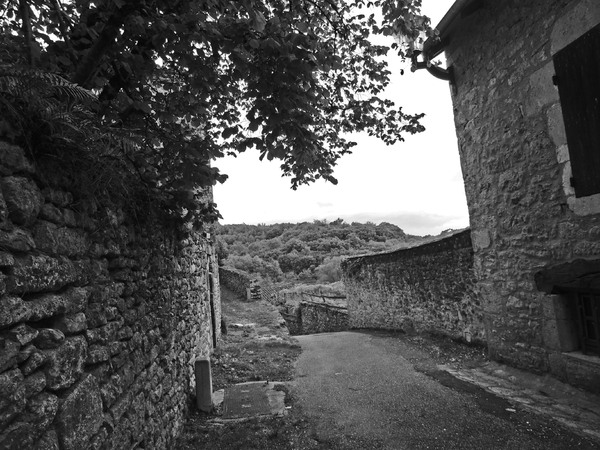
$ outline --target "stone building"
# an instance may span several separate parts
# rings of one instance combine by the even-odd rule
[[[548,372],[575,385],[600,393],[600,0],[457,0],[439,24],[441,40],[426,42],[424,53],[427,59],[445,52],[449,69],[457,135],[470,217],[475,271],[490,355],[497,360],[538,372]]]

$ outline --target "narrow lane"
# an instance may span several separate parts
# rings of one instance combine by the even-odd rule
[[[505,400],[438,370],[431,357],[406,341],[385,333],[342,332],[316,335],[297,336],[303,351],[297,363],[294,393],[299,408],[316,424],[312,436],[326,448],[444,449],[589,449],[598,448],[594,443],[563,428],[553,421],[515,407]]]

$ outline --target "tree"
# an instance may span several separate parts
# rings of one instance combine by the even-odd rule
[[[274,281],[279,280],[283,274],[281,269],[276,261],[266,261],[257,256],[243,255],[244,256],[231,255],[227,260],[227,264],[244,271]]]
[[[300,253],[300,254],[309,252],[310,250],[309,246],[302,241],[296,238],[292,238],[284,244],[282,249],[283,253],[288,253],[293,252]]]
[[[61,148],[69,150],[81,138],[72,134],[79,124],[111,138],[93,148],[91,158],[100,165],[118,158],[125,174],[133,175],[176,213],[187,212],[187,218],[215,216],[215,205],[209,202],[199,209],[197,192],[226,178],[211,162],[227,153],[236,154],[254,147],[262,158],[281,160],[283,174],[291,177],[292,188],[322,178],[334,183],[333,169],[339,157],[350,152],[355,143],[345,133],[365,131],[389,144],[402,140],[405,133],[421,132],[420,115],[406,114],[391,101],[378,97],[389,82],[390,74],[382,57],[389,49],[368,40],[372,34],[404,37],[402,42],[391,45],[402,58],[409,56],[413,45],[423,31],[431,35],[428,19],[420,15],[420,0],[168,0],[8,0],[0,5],[0,65],[0,116],[4,116],[0,133],[15,139],[23,139],[36,150],[36,138],[26,117],[32,110],[21,111],[23,91],[35,92],[34,97],[60,100],[69,107],[45,118],[46,134],[59,134]],[[367,6],[379,8],[384,19],[380,25]],[[43,88],[31,88],[40,79],[46,83]],[[94,101],[84,97],[83,92],[93,93]],[[91,147],[98,139],[88,139]],[[46,106],[36,108],[48,112]]]
[[[330,283],[342,280],[342,274],[341,263],[345,258],[341,256],[333,256],[335,257],[326,258],[321,265],[320,265],[315,269],[315,273],[319,282],[323,282]]]

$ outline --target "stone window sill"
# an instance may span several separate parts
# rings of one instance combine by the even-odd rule
[[[576,215],[585,216],[585,215],[596,214],[600,213],[600,194],[596,194],[594,195],[577,198],[573,196],[568,198],[567,201],[570,208]]]

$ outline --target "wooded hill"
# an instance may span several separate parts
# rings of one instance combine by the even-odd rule
[[[379,224],[354,222],[350,224],[339,219],[328,223],[326,220],[294,224],[290,223],[249,225],[244,224],[226,225],[217,225],[217,232],[219,256],[222,263],[273,281],[333,282],[341,278],[340,263],[343,258],[348,256],[394,250],[425,239],[420,236],[408,235],[398,226],[385,222]]]

